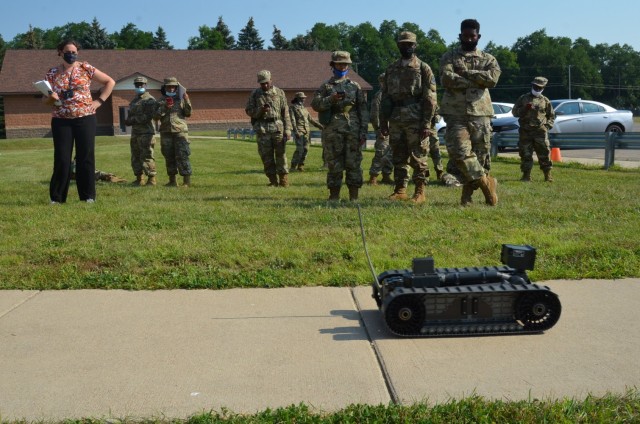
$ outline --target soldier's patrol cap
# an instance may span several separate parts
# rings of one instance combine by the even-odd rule
[[[295,92],[294,98],[299,98],[303,99],[307,97],[304,92],[297,92],[296,94]]]
[[[169,77],[164,79],[164,86],[179,86],[179,83],[176,77]]]
[[[531,83],[533,85],[538,86],[543,88],[547,85],[548,81],[548,79],[544,77],[538,76],[539,77],[535,77]]]
[[[416,35],[413,33],[408,31],[404,31],[402,32],[401,32],[398,38],[397,43],[416,43],[417,41]]]
[[[346,51],[334,51],[331,57],[331,61],[334,63],[342,63],[351,64],[352,62],[350,57],[350,53]]]
[[[134,79],[134,84],[136,83],[140,83],[147,84],[147,78],[146,78],[142,76],[139,76]]]
[[[261,84],[264,83],[271,81],[271,75],[270,71],[266,70],[262,70],[257,73],[257,82]]]

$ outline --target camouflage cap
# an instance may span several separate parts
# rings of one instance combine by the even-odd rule
[[[134,84],[137,83],[142,83],[147,84],[147,78],[146,78],[142,76],[139,76],[134,79]]]
[[[350,53],[346,51],[334,51],[331,57],[331,61],[334,63],[342,63],[351,64],[352,62],[350,57]]]
[[[297,92],[296,94],[295,92],[294,98],[299,98],[303,99],[307,97],[304,92]]]
[[[271,75],[270,71],[266,70],[262,70],[257,73],[257,82],[261,84],[264,83],[271,81]]]
[[[535,77],[531,83],[533,85],[535,85],[543,88],[547,85],[548,81],[548,79],[544,77],[538,76],[539,77]]]
[[[164,79],[164,85],[167,86],[179,86],[179,83],[176,77],[169,77]]]
[[[417,38],[415,34],[411,32],[407,31],[404,31],[400,33],[400,34],[397,41],[399,43],[415,43],[417,42]]]

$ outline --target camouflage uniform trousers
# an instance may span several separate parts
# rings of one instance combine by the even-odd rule
[[[148,176],[156,176],[156,166],[154,157],[155,135],[146,133],[144,134],[132,134],[130,142],[131,156],[131,164],[134,175],[141,176],[143,173]]]
[[[307,157],[309,148],[309,135],[305,134],[302,134],[298,136],[294,136],[295,143],[296,149],[293,155],[291,163],[291,168],[294,169],[299,165],[303,166]]]
[[[345,180],[346,185],[350,187],[362,188],[363,181],[361,164],[362,160],[362,154],[358,132],[340,128],[327,128],[323,131],[324,141],[324,157],[327,162],[328,167],[327,180],[327,188],[342,187],[343,171],[346,175]]]
[[[436,131],[432,128],[429,135],[429,156],[431,157],[433,164],[435,170],[442,172],[444,168],[443,167],[440,150],[440,141]]]
[[[454,160],[456,166],[464,177],[463,183],[468,183],[479,180],[483,176],[487,174],[490,167],[490,152],[491,132],[490,117],[464,116],[450,116],[445,117],[447,124],[447,129],[445,135],[446,146],[450,158]]]
[[[368,173],[372,176],[376,176],[381,173],[390,175],[393,171],[392,151],[389,142],[389,136],[383,136],[379,130],[376,130],[376,140],[374,146],[375,153]]]
[[[259,133],[257,136],[258,152],[262,161],[265,175],[270,176],[279,175],[288,173],[288,168],[286,154],[285,152],[286,144],[283,140],[283,133],[278,131],[279,132],[267,133]]]
[[[413,177],[414,182],[421,181],[427,183],[429,175],[428,158],[427,154],[429,142],[428,138],[421,139],[421,129],[418,122],[390,122],[390,143],[392,151],[394,170],[394,178],[398,187],[401,184],[405,188],[408,184],[410,166],[414,170]]]
[[[190,146],[187,133],[179,133],[161,132],[161,152],[165,158],[167,173],[169,176],[173,176],[179,173],[181,176],[191,175],[192,171],[189,157],[191,153]]]
[[[549,157],[550,155],[550,145],[548,137],[548,131],[544,128],[522,130],[522,127],[519,132],[519,141],[518,145],[519,149],[519,155],[521,159],[521,163],[520,168],[522,172],[529,172],[533,167],[533,153],[535,150],[541,170],[550,170],[552,167],[552,163]]]

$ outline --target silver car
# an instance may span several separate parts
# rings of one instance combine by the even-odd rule
[[[579,99],[566,99],[564,100],[552,100],[551,103],[556,115],[555,123],[550,133],[605,132],[619,132],[632,131],[633,127],[633,116],[631,111],[623,110],[617,110],[605,104],[599,102]]]

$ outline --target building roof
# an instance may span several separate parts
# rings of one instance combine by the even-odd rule
[[[329,65],[331,53],[327,51],[225,50],[79,50],[78,60],[85,61],[109,75],[117,82],[138,73],[161,82],[165,77],[174,76],[191,91],[248,91],[258,87],[256,74],[259,70],[266,69],[271,70],[273,85],[285,90],[314,91],[331,76]],[[8,49],[5,55],[0,76],[0,94],[18,94],[35,92],[32,83],[44,78],[47,70],[61,62],[56,50],[14,50]],[[371,86],[352,70],[349,77],[360,84],[364,90],[372,90]]]

